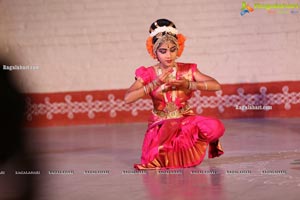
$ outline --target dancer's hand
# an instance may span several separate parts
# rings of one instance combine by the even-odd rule
[[[182,79],[176,80],[172,80],[167,83],[167,87],[172,89],[183,90],[187,90],[189,85],[189,81],[187,79],[183,78]]]
[[[174,70],[171,68],[169,68],[169,69],[163,72],[158,78],[158,79],[161,83],[165,83],[168,82],[169,76]]]

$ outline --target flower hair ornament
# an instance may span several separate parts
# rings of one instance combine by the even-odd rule
[[[163,27],[158,27],[153,31],[150,33],[150,36],[153,37],[159,33],[166,32],[172,33],[174,35],[178,34],[178,30],[174,28],[171,26],[161,26]]]
[[[148,52],[152,58],[156,59],[156,55],[155,52],[158,46],[164,38],[166,39],[174,42],[178,48],[177,56],[180,57],[184,49],[184,43],[186,39],[184,35],[180,34],[178,34],[178,30],[175,28],[171,26],[161,26],[163,27],[158,27],[153,30],[150,34],[146,41],[146,47]],[[155,36],[158,38],[154,44],[153,43],[153,37]]]

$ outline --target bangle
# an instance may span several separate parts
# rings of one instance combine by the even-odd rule
[[[203,81],[203,82],[205,86],[205,90],[208,90],[208,86],[206,82],[207,81]]]
[[[159,79],[158,78],[153,81],[152,82],[153,85],[155,86],[159,86],[164,83]]]
[[[189,81],[188,89],[191,90],[197,90],[197,84],[198,83],[194,82]]]
[[[153,91],[159,86],[163,83],[160,79],[155,79],[155,80],[147,84],[147,85],[149,89],[149,92],[147,89],[147,94],[148,94]],[[145,92],[145,89],[144,90]]]
[[[154,89],[154,84],[152,82],[148,84],[149,90],[149,92],[152,92]]]
[[[143,86],[144,93],[147,95],[148,94],[149,94],[148,90],[146,86]]]
[[[187,89],[190,90],[191,88],[191,81],[188,81],[188,85]]]

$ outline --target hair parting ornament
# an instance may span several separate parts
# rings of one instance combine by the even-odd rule
[[[151,57],[155,59],[156,57],[156,53],[155,53],[160,44],[164,42],[169,41],[173,42],[177,47],[178,49],[177,54],[178,58],[182,53],[184,49],[184,43],[186,39],[183,34],[178,34],[178,30],[177,30],[172,22],[171,23],[170,25],[166,26],[159,26],[157,23],[158,19],[154,24],[155,25],[155,29],[150,28],[150,34],[148,38],[147,37],[146,46],[147,50]]]

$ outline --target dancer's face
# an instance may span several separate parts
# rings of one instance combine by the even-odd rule
[[[177,47],[173,42],[169,41],[162,43],[157,50],[156,53],[158,61],[164,66],[162,67],[174,67],[175,65],[175,61],[177,57],[177,51],[178,51]]]

